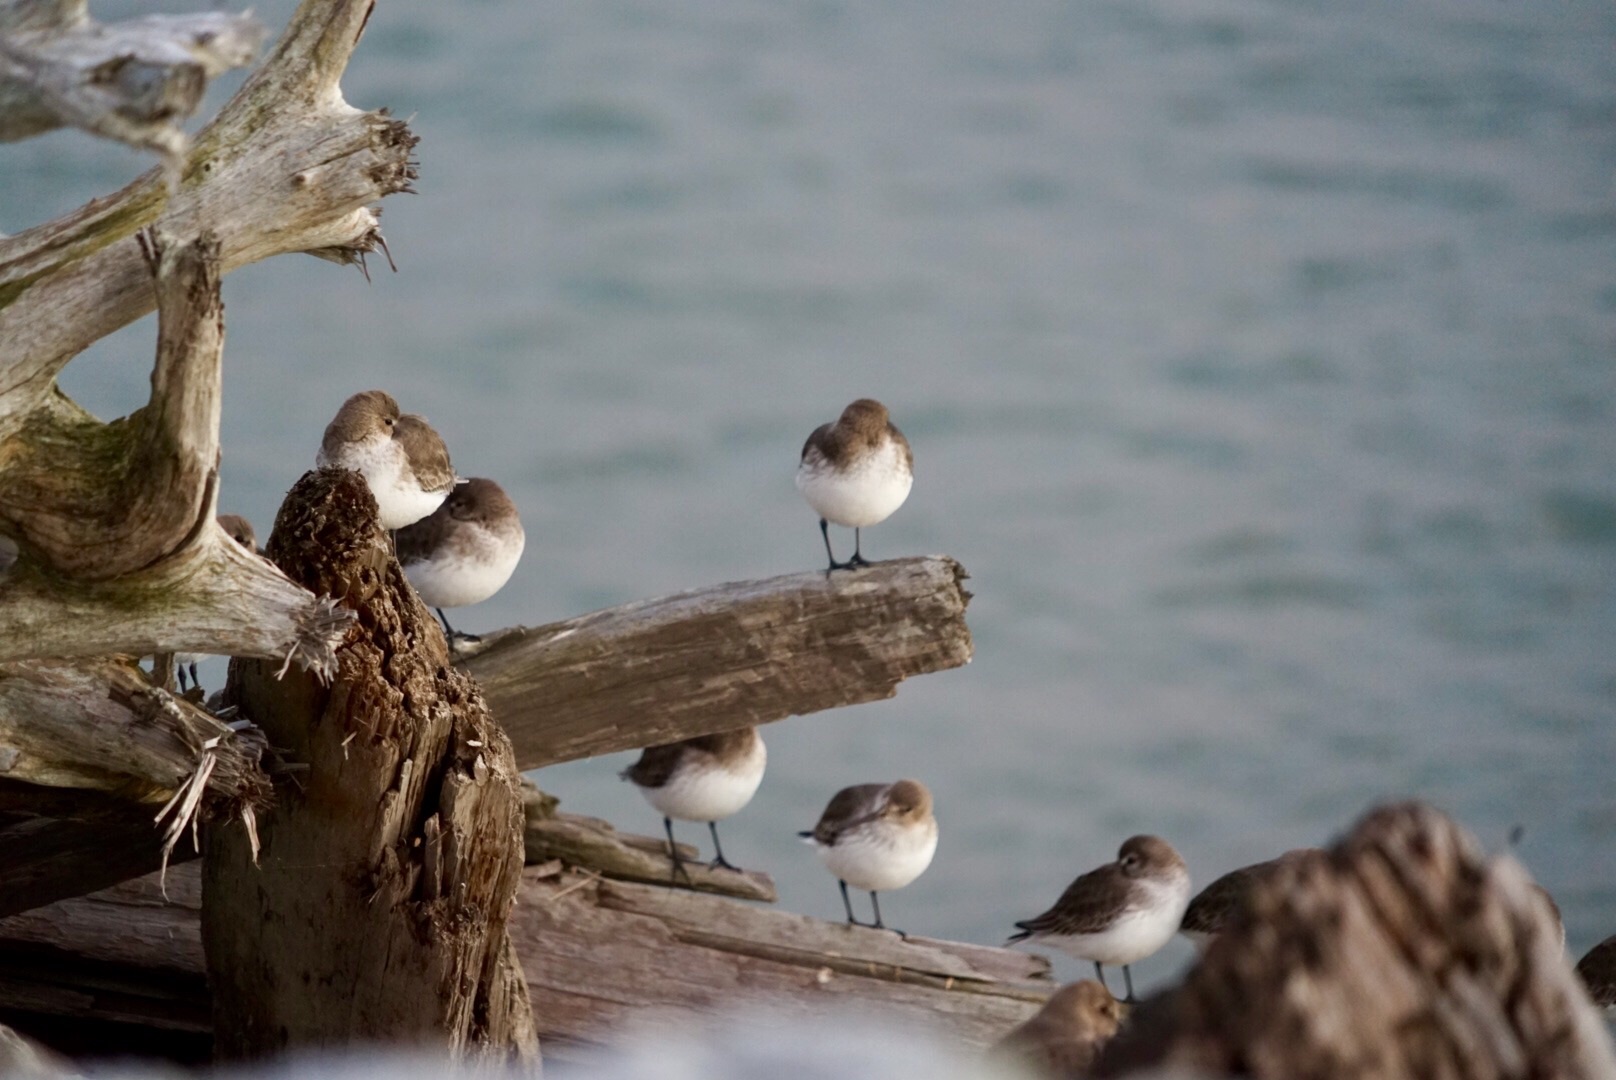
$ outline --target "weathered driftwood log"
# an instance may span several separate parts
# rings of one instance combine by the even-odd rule
[[[191,703],[153,687],[131,661],[109,658],[76,664],[37,662],[0,665],[0,842],[0,915],[98,889],[156,868],[194,820],[239,821],[248,831],[270,797],[270,783],[259,762],[265,746],[260,732],[249,726],[231,727]]]
[[[409,156],[416,141],[403,123],[352,108],[343,100],[338,81],[370,13],[373,0],[304,0],[269,57],[194,142],[177,189],[171,193],[158,168],[118,192],[55,221],[0,240],[0,388],[0,440],[16,432],[24,416],[53,393],[54,374],[84,347],[153,309],[153,296],[135,233],[161,218],[165,229],[181,237],[210,232],[219,238],[223,273],[279,253],[303,251],[339,259],[357,259],[378,244],[377,214],[368,205],[389,194],[408,190],[416,170]]]
[[[226,70],[248,64],[265,34],[263,27],[249,16],[211,12],[180,16],[155,16],[109,24],[89,20],[84,0],[6,0],[0,4],[0,142],[21,139],[63,126],[73,126],[139,147],[158,149],[177,162],[188,141],[179,123],[196,111],[210,78]]]
[[[663,884],[672,882],[672,865],[665,840],[619,832],[608,822],[601,819],[557,812],[555,799],[529,786],[524,791],[526,825],[524,835],[526,863],[532,865],[556,858],[571,867],[598,872],[609,878]],[[779,898],[771,878],[763,872],[716,869],[697,861],[698,853],[694,846],[679,844],[687,875],[678,879],[677,885],[702,892],[774,903]]]
[[[329,602],[318,600],[232,541],[216,522],[223,326],[216,241],[210,236],[183,243],[161,234],[142,234],[151,267],[146,280],[159,301],[159,338],[150,403],[123,421],[103,425],[55,393],[27,415],[20,430],[0,441],[0,529],[20,542],[21,555],[0,581],[0,660],[186,650],[291,658],[319,669],[328,666],[347,618]]]
[[[567,1045],[600,1041],[624,1021],[648,1009],[686,1015],[739,1001],[770,1000],[793,1008],[848,1007],[944,1026],[968,1047],[986,1046],[1035,1012],[1053,988],[1046,960],[1026,953],[886,933],[657,886],[598,881],[592,875],[548,873],[533,867],[524,875],[510,927],[549,1057],[565,1057]],[[199,899],[195,863],[170,871],[166,902],[151,877],[0,921],[0,1014],[26,1032],[29,1020],[69,1017],[85,1023],[115,1019],[148,1030],[192,1038],[210,1029],[197,912]]]
[[[375,1040],[435,1044],[456,1056],[537,1057],[533,1013],[506,928],[522,866],[522,798],[509,741],[492,721],[476,684],[450,666],[444,636],[397,566],[390,537],[377,526],[375,501],[359,473],[330,468],[303,476],[282,505],[265,553],[295,580],[319,594],[341,595],[360,617],[338,653],[338,672],[330,686],[300,672],[280,678],[272,662],[235,659],[225,693],[293,761],[309,765],[297,781],[278,783],[276,805],[259,819],[259,852],[236,830],[207,830],[203,923],[219,1053],[231,1058]]]
[[[1178,1067],[1217,1076],[1399,1080],[1482,1080],[1523,1077],[1591,1078],[1616,1076],[1612,1043],[1565,960],[1549,915],[1521,866],[1508,855],[1490,859],[1456,823],[1422,804],[1403,804],[1372,811],[1334,848],[1295,859],[1262,880],[1183,985],[1142,1005],[1099,1061],[1096,1075],[1119,1076],[1147,1066]]]
[[[891,697],[904,678],[966,664],[973,648],[963,614],[969,598],[961,565],[944,555],[882,562],[853,573],[812,572],[723,585],[625,605],[532,629],[517,628],[488,636],[487,644],[464,661],[464,669],[477,678],[523,769],[776,721],[794,715]]]

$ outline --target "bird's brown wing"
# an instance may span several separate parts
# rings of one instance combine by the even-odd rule
[[[834,425],[830,423],[826,423],[815,429],[807,438],[803,446],[799,461],[807,459],[809,449],[817,444],[823,448],[828,442]]]
[[[842,834],[877,817],[881,793],[888,785],[876,783],[852,786],[841,790],[832,798],[812,832],[813,839],[824,846],[833,846]]]
[[[629,780],[638,786],[652,789],[664,787],[677,767],[684,752],[681,744],[675,743],[644,748],[639,760],[620,774],[621,778]]]
[[[1023,932],[1012,937],[1013,941],[1036,935],[1055,935],[1064,936],[1093,933],[1104,930],[1128,901],[1133,884],[1116,864],[1109,864],[1080,876],[1069,885],[1053,907],[1036,917],[1014,924]]]

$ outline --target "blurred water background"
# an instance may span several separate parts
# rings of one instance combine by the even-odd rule
[[[864,540],[870,557],[945,551],[969,568],[976,658],[967,669],[912,681],[894,701],[769,726],[770,772],[753,806],[723,827],[731,859],[775,874],[786,908],[840,918],[835,883],[794,839],[841,785],[914,775],[934,788],[943,837],[933,869],[883,908],[908,931],[994,943],[1135,832],[1158,832],[1180,847],[1198,881],[1296,845],[1326,841],[1376,799],[1417,795],[1452,811],[1492,847],[1523,824],[1519,854],[1564,908],[1573,955],[1616,929],[1616,9],[1606,0],[1270,0],[558,2],[385,0],[343,81],[350,102],[408,115],[421,138],[419,195],[389,199],[383,224],[400,272],[359,273],[292,255],[229,276],[222,506],[267,527],[345,395],[379,385],[440,427],[463,474],[496,477],[518,500],[530,539],[524,564],[499,598],[456,619],[471,630],[538,622],[688,587],[821,566],[816,522],[791,485],[802,438],[858,395],[882,398],[915,446],[918,479],[908,505]],[[0,231],[16,232],[127,183],[149,159],[69,132],[0,148]],[[70,365],[63,386],[107,419],[144,401],[155,332],[148,318]],[[658,817],[616,774],[631,754],[550,769],[538,778],[570,808],[656,834]],[[1191,952],[1181,941],[1140,967],[1142,988],[1173,975]],[[104,18],[188,5],[101,2]],[[257,13],[278,31],[292,0],[258,0]]]

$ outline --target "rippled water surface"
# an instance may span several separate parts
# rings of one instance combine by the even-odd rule
[[[462,474],[495,476],[521,505],[530,545],[516,579],[465,624],[533,623],[686,587],[818,566],[816,523],[791,486],[801,438],[857,395],[881,397],[914,443],[918,478],[909,504],[865,539],[872,557],[946,551],[970,569],[976,660],[965,670],[914,680],[895,701],[770,726],[770,774],[752,807],[723,827],[732,859],[776,874],[787,907],[837,917],[836,885],[794,839],[842,784],[915,775],[935,789],[943,840],[932,870],[883,909],[896,926],[992,942],[1138,830],[1171,838],[1201,881],[1289,846],[1325,841],[1379,797],[1417,795],[1454,811],[1491,846],[1523,823],[1521,856],[1564,907],[1574,953],[1616,929],[1616,63],[1616,8],[1604,0],[1545,3],[1118,0],[1082,3],[382,3],[344,84],[354,104],[391,107],[421,134],[419,195],[388,200],[384,225],[400,270],[374,279],[292,255],[229,277],[223,507],[266,525],[345,394],[381,385],[443,430]],[[0,231],[13,232],[123,184],[145,160],[73,134],[0,148]],[[154,332],[149,319],[103,343],[69,368],[63,384],[100,416],[124,413],[144,399]],[[657,817],[615,774],[622,755],[542,774],[567,807],[655,833]],[[1140,967],[1146,983],[1170,976],[1190,953],[1181,942]],[[292,4],[268,0],[257,11],[278,27]]]

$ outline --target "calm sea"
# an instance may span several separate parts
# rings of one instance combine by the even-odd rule
[[[444,431],[462,474],[494,476],[518,499],[529,533],[526,562],[501,596],[457,620],[474,629],[554,618],[682,588],[819,566],[816,522],[791,485],[801,438],[856,396],[881,397],[914,443],[918,478],[909,504],[865,540],[871,557],[946,551],[970,569],[976,659],[967,669],[913,681],[892,701],[769,727],[770,773],[752,807],[723,827],[731,859],[775,874],[788,908],[839,918],[835,883],[794,839],[840,785],[914,775],[935,789],[943,839],[933,869],[883,908],[892,923],[917,932],[993,943],[1134,832],[1159,832],[1181,848],[1197,879],[1335,834],[1378,798],[1420,796],[1452,811],[1492,847],[1523,824],[1519,855],[1562,904],[1574,954],[1616,930],[1616,12],[1608,0],[1145,0],[950,2],[389,2],[378,7],[345,84],[350,101],[407,115],[421,138],[419,196],[389,199],[383,223],[400,271],[361,275],[296,255],[234,273],[228,282],[223,507],[266,525],[346,394],[381,385]],[[0,149],[0,230],[14,232],[125,183],[147,159],[65,133]],[[66,389],[107,418],[144,400],[154,338],[149,319],[103,343],[66,371]],[[621,755],[541,774],[566,807],[655,833],[660,821],[616,774]],[[1142,985],[1171,976],[1190,955],[1181,942],[1141,966]],[[104,2],[101,17],[184,5]],[[278,28],[292,3],[260,0],[258,14]]]

